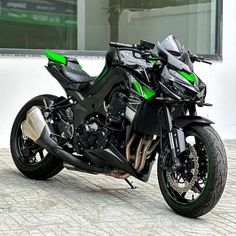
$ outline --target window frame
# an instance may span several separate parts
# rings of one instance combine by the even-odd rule
[[[216,49],[215,47],[216,53],[214,54],[199,54],[197,55],[202,56],[205,58],[209,60],[218,61],[222,61],[223,59],[222,50],[222,46],[223,18],[223,0],[216,0],[216,38],[215,36]],[[0,48],[0,56],[43,56],[44,54],[44,50],[42,49],[18,49],[4,48]],[[51,50],[53,51],[70,56],[74,56],[93,57],[105,57],[106,51],[81,50],[58,50],[54,49],[56,50]]]

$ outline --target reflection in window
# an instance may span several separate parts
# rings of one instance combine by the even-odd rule
[[[217,24],[217,3],[219,0],[111,0],[27,0],[12,1],[0,0],[0,28],[1,32],[0,43],[0,48],[10,48],[41,49],[45,48],[69,50],[82,50],[105,51],[108,47],[109,41],[118,41],[126,43],[130,43],[137,42],[141,39],[150,41],[155,43],[159,40],[160,41],[170,34],[175,35],[187,47],[191,49],[194,53],[205,54],[216,54]]]
[[[26,0],[24,1],[20,0],[16,1],[0,0],[0,28],[1,32],[0,43],[0,48],[11,48],[34,49],[52,48],[59,49],[76,49],[77,45],[77,0],[72,1],[54,0],[43,1],[41,0]]]

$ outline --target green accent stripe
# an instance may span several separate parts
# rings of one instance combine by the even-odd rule
[[[196,77],[195,77],[194,73],[189,73],[191,74],[184,72],[186,71],[179,71],[180,74],[187,80],[193,83],[196,81]]]
[[[96,80],[101,80],[102,79],[107,75],[108,71],[108,68],[109,67],[105,66],[101,73]]]
[[[156,60],[151,60],[152,58],[151,54],[149,57],[150,59],[149,58],[150,62],[154,65],[158,63],[157,62]]]
[[[48,59],[56,62],[61,63],[65,65],[66,65],[66,57],[60,54],[58,54],[49,50],[45,50],[44,54],[48,57]]]

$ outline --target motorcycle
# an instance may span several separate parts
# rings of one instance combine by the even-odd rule
[[[67,97],[59,97],[51,95],[41,95],[34,98],[25,104],[18,114],[12,127],[10,144],[12,157],[19,171],[26,176],[33,179],[42,180],[55,176],[64,168],[95,174],[100,174],[126,180],[129,185],[134,187],[127,177],[132,176],[141,181],[147,182],[154,162],[157,157],[158,178],[160,189],[167,204],[177,213],[184,216],[194,218],[201,216],[212,210],[219,200],[223,192],[226,181],[227,171],[227,161],[225,149],[221,139],[212,126],[213,122],[197,115],[196,107],[211,106],[205,102],[206,92],[206,84],[194,73],[193,63],[197,61],[212,64],[203,58],[192,54],[189,50],[185,49],[174,36],[170,35],[162,43],[158,42],[156,46],[157,53],[154,49],[156,45],[145,41],[133,45],[111,42],[110,48],[105,57],[105,66],[101,73],[98,77],[92,77],[87,74],[75,58],[67,57],[48,50],[45,53],[49,60],[46,68],[65,90]]]

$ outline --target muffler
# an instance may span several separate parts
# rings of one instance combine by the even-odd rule
[[[39,139],[44,129],[46,129],[50,137],[51,132],[43,116],[41,111],[38,107],[34,106],[27,112],[26,116],[26,120],[22,122],[21,127],[21,129],[24,135],[28,137],[35,142]]]
[[[65,162],[74,166],[83,171],[89,172],[92,173],[106,173],[106,171],[102,168],[97,167],[87,163],[67,152],[52,139],[52,133],[39,107],[35,106],[34,106],[27,112],[26,116],[26,120],[22,122],[21,127],[22,132],[25,136],[29,138],[39,145],[44,148],[50,153],[55,156],[60,158]]]

